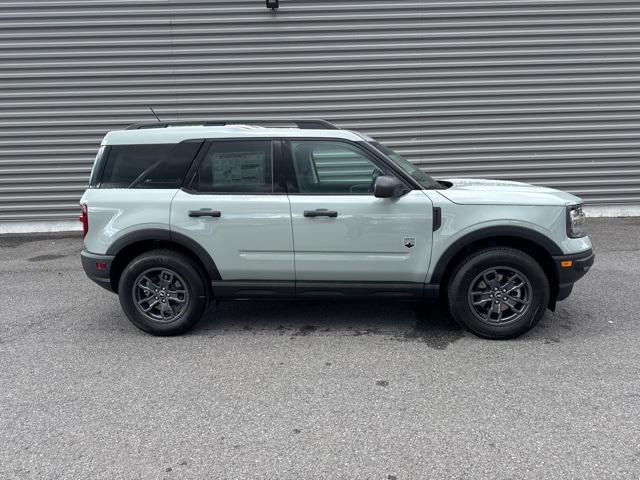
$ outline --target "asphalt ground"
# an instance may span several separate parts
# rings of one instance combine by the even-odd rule
[[[592,271],[576,285],[573,293],[532,332],[514,341],[487,341],[460,330],[436,305],[419,308],[407,303],[275,302],[227,302],[212,310],[191,334],[173,338],[154,338],[135,329],[122,313],[116,296],[91,283],[82,272],[78,255],[82,245],[78,237],[0,236],[0,479],[245,479],[398,479],[620,479],[640,478],[640,218],[589,220],[597,258]]]

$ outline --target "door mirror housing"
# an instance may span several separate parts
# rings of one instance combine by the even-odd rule
[[[407,193],[407,189],[401,181],[394,177],[390,176],[381,176],[376,179],[374,186],[374,195],[378,198],[394,198],[399,197]]]

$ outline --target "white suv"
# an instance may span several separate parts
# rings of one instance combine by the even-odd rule
[[[90,184],[81,201],[84,232],[83,268],[92,280],[119,295],[122,308],[136,327],[156,335],[171,335],[186,331],[200,319],[210,300],[265,298],[383,298],[412,300],[439,299],[447,302],[455,320],[480,337],[511,338],[530,330],[547,310],[569,295],[575,281],[585,274],[594,261],[589,237],[585,235],[581,199],[561,191],[514,182],[471,179],[434,179],[388,148],[361,133],[344,130],[318,119],[261,126],[210,122],[140,124],[106,134],[94,164]]]

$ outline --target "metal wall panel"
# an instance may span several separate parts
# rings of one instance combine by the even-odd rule
[[[282,0],[278,14],[268,13],[262,0],[0,0],[0,220],[71,219],[77,215],[77,201],[87,182],[93,156],[105,131],[152,118],[147,108],[152,105],[163,119],[320,117],[378,138],[437,176],[478,176],[519,180],[561,188],[582,196],[591,204],[640,204],[640,3],[636,0],[611,1],[389,0],[334,1]]]

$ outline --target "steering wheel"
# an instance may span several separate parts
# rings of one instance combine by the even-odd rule
[[[372,170],[372,180],[367,184],[363,183],[352,185],[349,188],[350,193],[371,193],[374,191],[374,187],[376,180],[380,176],[384,173],[377,169]]]

